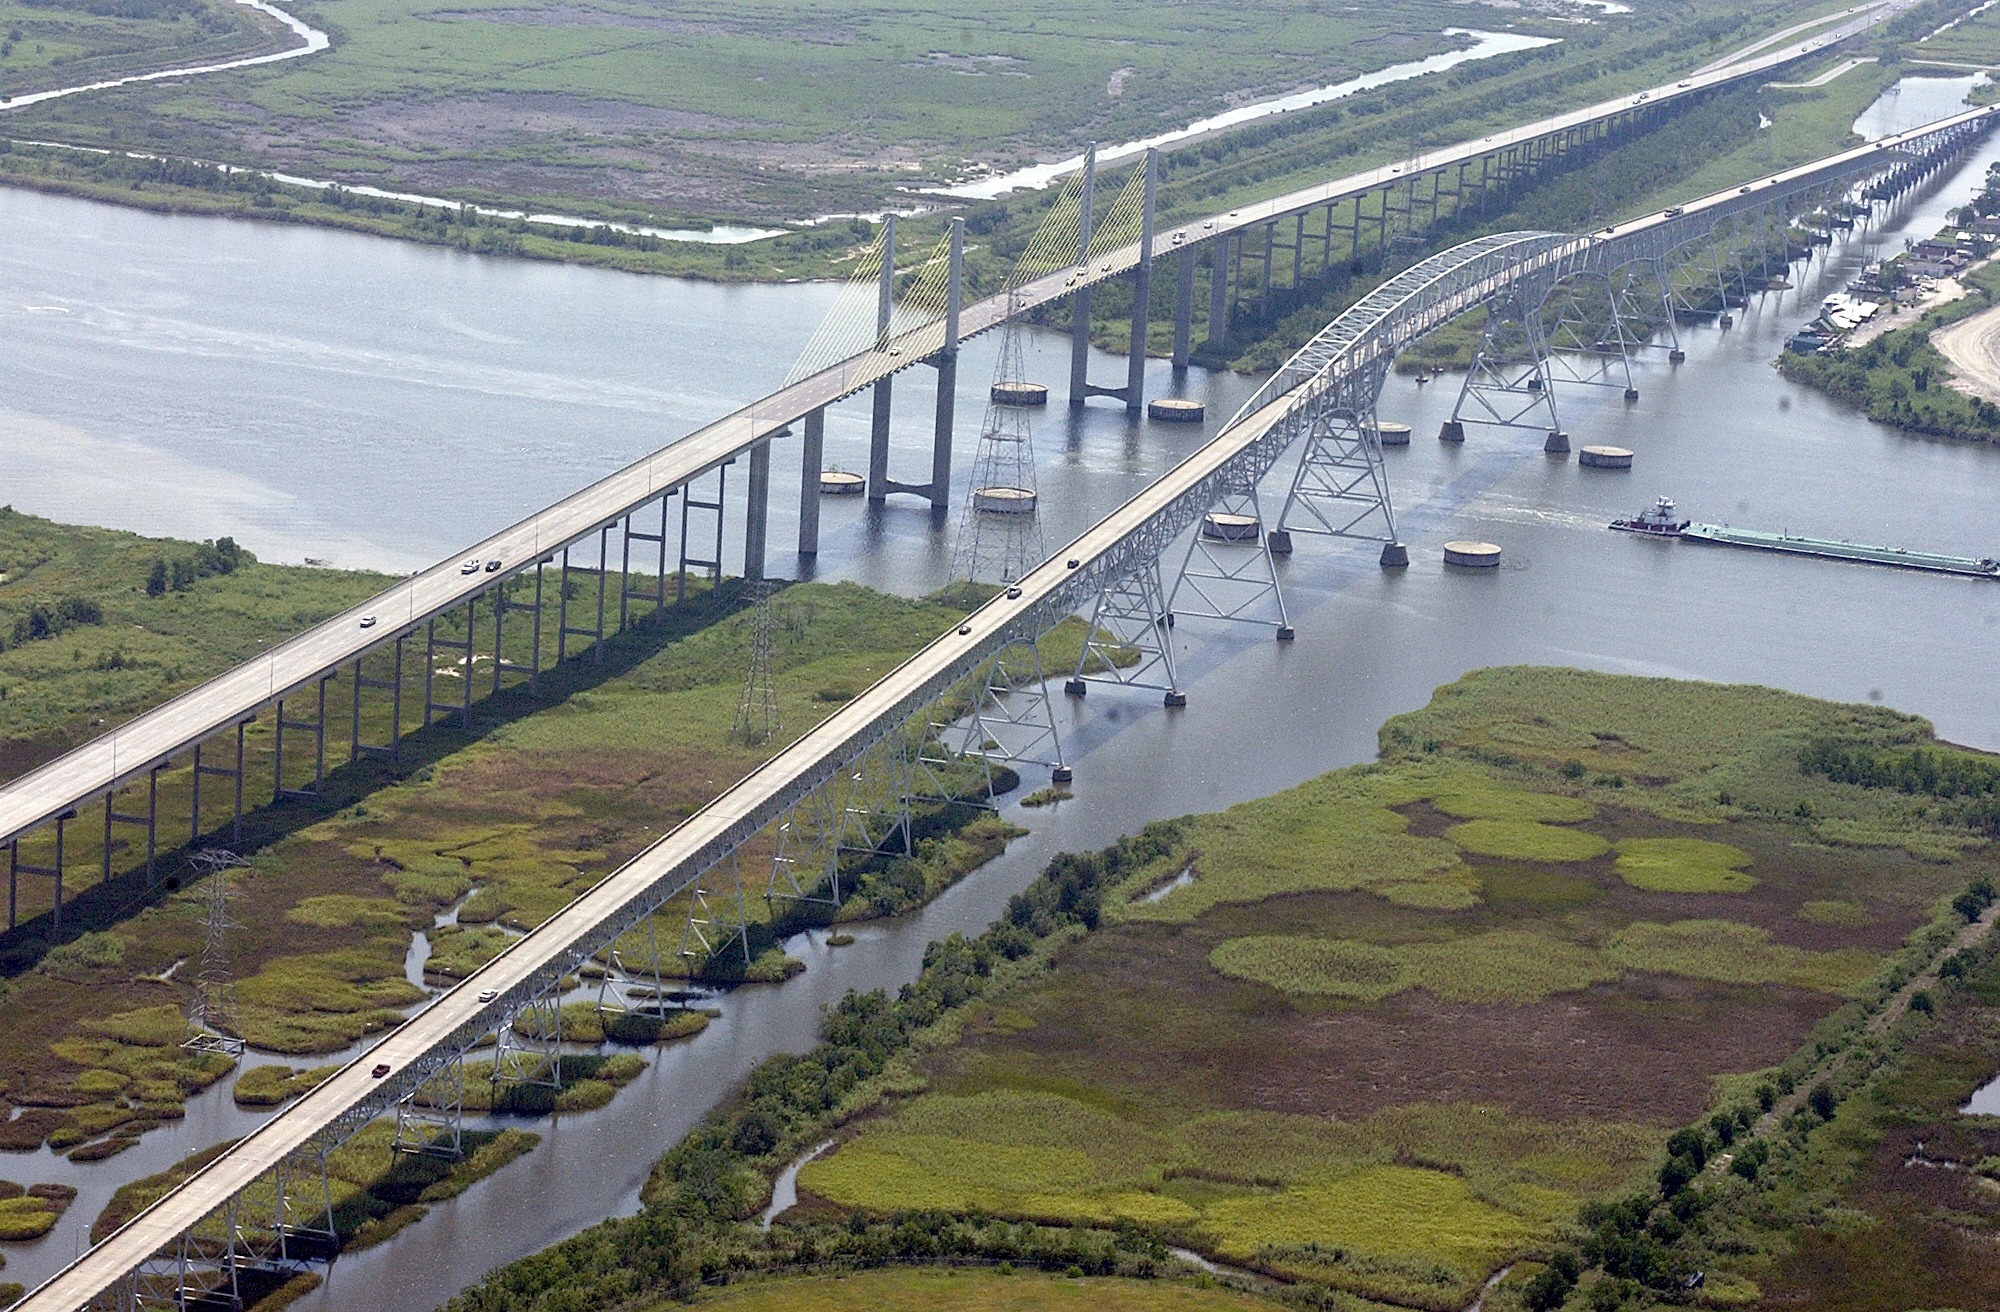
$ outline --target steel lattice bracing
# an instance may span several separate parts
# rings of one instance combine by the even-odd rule
[[[75,1309],[117,1286],[216,1215],[231,1214],[245,1190],[291,1161],[324,1153],[376,1118],[419,1107],[441,1111],[465,1053],[530,1010],[674,897],[686,893],[751,838],[919,720],[940,697],[970,681],[976,692],[975,749],[1009,732],[1040,733],[1043,716],[1029,707],[1041,682],[1030,656],[1035,640],[1065,616],[1094,602],[1107,586],[1160,560],[1211,508],[1261,482],[1310,430],[1318,405],[1380,375],[1401,349],[1458,316],[1501,296],[1532,296],[1538,305],[1564,277],[1666,258],[1725,219],[1780,205],[1786,196],[1880,173],[1892,157],[1851,153],[1786,174],[1757,190],[1694,201],[1684,210],[1582,237],[1530,232],[1481,238],[1437,255],[1387,281],[1314,337],[1222,431],[1193,455],[984,606],[520,940],[460,986],[386,1036],[372,1051],[272,1118],[29,1297],[29,1312]],[[1983,128],[1990,119],[1981,111],[1909,139],[1918,143]],[[1020,756],[1062,761],[1052,716],[1046,742],[1014,748]]]
[[[914,316],[895,317],[871,348],[838,361],[607,477],[257,658],[0,788],[0,841],[10,842],[147,773],[285,697],[310,690],[331,671],[428,627],[429,622],[578,545],[744,455],[789,426],[906,368],[953,355],[959,338],[988,331],[1004,319],[1009,301],[998,295],[931,319],[933,294],[926,292]],[[1019,285],[1019,309],[1044,305],[1131,270],[1138,264],[1320,207],[1409,190],[1414,181],[1502,157],[1508,169],[1531,170],[1558,156],[1560,145],[1662,112],[1660,108],[1766,72],[1805,53],[1802,43],[1653,90],[1647,99],[1627,96],[1508,132],[1424,153],[1401,164],[1374,168],[1157,233],[1151,247],[1092,248],[1083,267],[1054,269]],[[1946,135],[1982,128],[1993,110],[1976,110],[1782,176],[1773,184],[1783,190],[1865,174],[1890,178],[1930,168],[1920,157]],[[1657,258],[1713,225],[1714,213],[1690,209],[1683,224],[1642,224]],[[461,576],[456,562],[466,555],[503,562],[496,575]],[[1879,20],[1863,14],[1815,41],[1815,45]],[[382,618],[380,628],[358,629],[364,614]],[[1739,208],[1754,209],[1767,195],[1760,192]],[[1712,197],[1710,211],[1737,201]]]

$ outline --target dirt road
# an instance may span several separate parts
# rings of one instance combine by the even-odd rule
[[[1931,342],[1953,366],[1959,376],[1953,380],[1953,385],[1969,394],[2000,402],[2000,306],[1996,306],[1932,334]]]

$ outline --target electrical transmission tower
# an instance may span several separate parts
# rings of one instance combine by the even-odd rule
[[[1026,408],[1013,400],[1026,376],[1016,304],[1011,293],[1008,313],[1001,329],[1001,342],[993,392],[987,408],[973,462],[972,492],[965,505],[954,554],[955,573],[971,581],[1010,584],[1041,563],[1046,553],[1038,520],[1038,497],[1031,425]]]
[[[767,743],[781,728],[774,683],[773,658],[775,627],[772,599],[774,588],[769,580],[760,580],[753,583],[752,638],[751,659],[743,695],[731,733],[747,744],[755,746]]]
[[[223,849],[205,849],[192,855],[189,862],[205,875],[208,892],[204,941],[195,995],[189,1007],[187,1033],[182,1048],[225,1055],[233,1060],[244,1054],[245,1042],[234,1033],[233,976],[227,948],[227,931],[232,927],[228,913],[228,871],[246,864],[236,853]]]

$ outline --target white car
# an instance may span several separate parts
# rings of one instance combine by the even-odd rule
[[[477,1000],[482,1003],[488,1003],[494,1001],[498,996],[498,989],[487,989],[479,992],[477,996]]]
[[[469,575],[479,572],[481,565],[477,558],[469,559],[461,564],[461,575]]]
[[[371,614],[362,617],[359,621],[359,627],[362,629],[368,629],[374,627],[377,621],[375,616]]]

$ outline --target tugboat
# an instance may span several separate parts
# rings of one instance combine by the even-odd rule
[[[1657,537],[1678,538],[1691,522],[1677,517],[1675,504],[1671,498],[1661,496],[1651,509],[1632,517],[1613,520],[1609,527],[1615,530],[1628,531]]]

